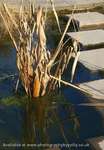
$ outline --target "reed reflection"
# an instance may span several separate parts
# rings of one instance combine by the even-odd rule
[[[79,120],[76,114],[75,115],[74,107],[68,101],[64,99],[64,97],[60,94],[56,95],[54,94],[52,95],[40,98],[38,98],[28,104],[27,103],[25,117],[24,121],[24,125],[23,142],[26,143],[34,143],[36,144],[43,143],[53,144],[58,143],[65,143],[65,144],[69,143],[73,139],[78,138],[79,129],[80,127]]]

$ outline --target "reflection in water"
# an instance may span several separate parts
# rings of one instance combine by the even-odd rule
[[[0,45],[0,56],[5,57],[9,57],[11,53],[10,49],[10,45]]]
[[[0,41],[0,98],[6,97],[12,95],[13,95],[13,89],[15,85],[15,80],[13,78],[9,78],[9,80],[5,80],[1,79],[4,78],[10,75],[12,75],[17,74],[16,59],[16,50],[13,48],[12,47],[11,43],[8,42],[10,41],[5,41],[5,44],[2,44],[2,46]]]
[[[62,95],[51,95],[51,96],[39,98],[34,100],[28,104],[27,104],[26,108],[26,112],[25,116],[24,123],[23,143],[33,143],[37,144],[42,143],[48,143],[52,144],[57,143],[69,143],[72,138],[77,137],[77,134],[79,130],[79,122],[77,117],[75,114],[73,106],[68,102],[66,101]]]
[[[17,69],[16,64],[16,50],[13,48],[12,47],[10,44],[11,43],[5,43],[5,45],[0,45],[0,72],[2,73],[6,72],[10,72],[12,75],[12,72],[15,73]]]

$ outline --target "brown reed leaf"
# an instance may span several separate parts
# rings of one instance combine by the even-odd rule
[[[44,25],[40,24],[39,31],[39,40],[41,48],[45,48],[46,44],[46,38],[45,33],[43,27],[43,26]]]
[[[36,21],[37,29],[36,33],[38,34],[39,25],[40,25],[42,17],[42,11],[43,11],[41,7],[39,7],[37,12],[37,16]]]

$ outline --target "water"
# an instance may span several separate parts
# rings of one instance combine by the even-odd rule
[[[77,105],[81,103],[85,103],[89,101],[89,97],[78,91],[71,88],[65,87],[63,85],[59,93],[55,93],[49,96],[44,97],[33,101],[32,103],[28,103],[26,96],[19,96],[14,95],[14,89],[16,81],[16,78],[9,78],[0,82],[0,101],[2,102],[0,105],[0,145],[10,143],[25,143],[29,144],[34,143],[39,144],[40,142],[53,144],[58,143],[73,143],[73,142],[86,144],[87,142],[86,140],[93,137],[104,135],[103,127],[104,127],[102,115],[94,108],[92,108],[79,106]],[[7,75],[14,74],[17,72],[16,61],[16,54],[15,49],[9,46],[5,46],[0,47],[0,78],[1,78]],[[75,77],[74,82],[76,83],[93,80],[101,78],[100,73],[92,73],[79,63],[78,66]],[[68,71],[64,79],[68,80],[70,76],[68,78]],[[24,145],[28,148],[30,148],[29,145]],[[85,145],[86,150],[89,147]],[[19,149],[21,148],[16,148]],[[76,148],[79,149],[81,148]]]
[[[17,72],[16,61],[16,53],[15,49],[10,46],[10,44],[5,45],[7,44],[3,45],[1,45],[0,48],[0,79],[4,78],[5,77],[9,75],[15,74]],[[13,95],[13,85],[14,81],[12,78],[9,80],[3,80],[3,83],[2,80],[0,80],[0,97],[4,97],[8,95],[9,97],[12,93]]]

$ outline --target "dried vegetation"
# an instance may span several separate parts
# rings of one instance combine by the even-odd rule
[[[73,41],[72,45],[68,44],[67,46],[66,43],[68,41],[64,41],[66,33],[70,24],[71,20],[71,17],[67,23],[67,24],[63,33],[62,33],[58,17],[53,1],[51,0],[51,3],[53,11],[59,31],[61,38],[57,47],[54,51],[48,49],[47,46],[47,40],[45,31],[48,20],[47,19],[47,8],[44,9],[40,7],[36,8],[35,7],[32,3],[30,3],[28,12],[27,10],[26,12],[22,2],[21,5],[18,20],[12,14],[5,3],[2,6],[2,10],[1,8],[0,14],[5,24],[6,29],[7,29],[16,49],[17,53],[17,65],[19,72],[19,77],[18,81],[17,82],[16,89],[18,88],[19,80],[20,79],[22,82],[23,87],[24,87],[27,94],[28,95],[32,97],[37,97],[45,95],[47,92],[55,89],[58,84],[59,88],[61,82],[65,84],[81,90],[81,89],[74,85],[70,83],[65,82],[61,79],[65,69],[66,69],[70,61],[71,57],[75,58],[72,68],[71,72],[71,77],[70,81],[72,82],[79,55],[80,54],[77,41]],[[53,66],[55,68],[53,72],[52,70]],[[73,10],[72,14],[72,16],[74,12]]]

